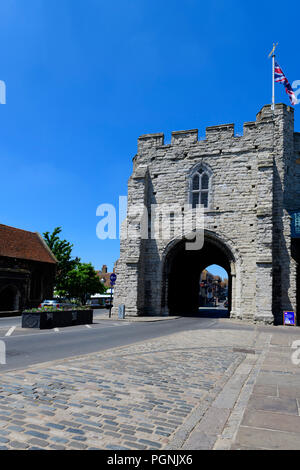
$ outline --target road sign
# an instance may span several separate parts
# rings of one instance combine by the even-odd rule
[[[300,238],[300,211],[295,211],[291,213],[292,218],[291,233],[292,238]]]
[[[114,273],[113,272],[110,276],[110,280],[112,284],[113,282],[113,285],[116,281],[117,277],[118,276]]]
[[[295,312],[291,311],[285,311],[283,316],[284,324],[285,325],[289,325],[294,326],[296,325]]]

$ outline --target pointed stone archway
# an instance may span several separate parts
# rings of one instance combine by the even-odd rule
[[[212,264],[217,264],[227,271],[229,278],[228,299],[229,303],[228,310],[230,317],[240,317],[240,301],[239,297],[240,289],[240,269],[241,259],[234,247],[230,246],[230,241],[220,237],[219,235],[213,232],[205,230],[203,247],[199,250],[186,250],[186,239],[171,241],[166,248],[163,256],[162,287],[162,313],[165,315],[188,315],[197,313],[199,305],[199,281],[201,272],[208,266]]]

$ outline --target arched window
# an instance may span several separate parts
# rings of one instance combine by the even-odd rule
[[[210,172],[204,168],[200,167],[197,171],[193,173],[192,177],[191,188],[191,203],[193,208],[200,204],[207,208],[209,204],[210,180]]]

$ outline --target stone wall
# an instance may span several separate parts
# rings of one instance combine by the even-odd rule
[[[185,207],[190,201],[190,190],[191,174],[200,164],[211,174],[209,203],[205,211],[205,233],[227,253],[232,283],[232,295],[231,316],[243,319],[263,321],[269,323],[279,319],[283,309],[296,309],[296,263],[291,257],[290,218],[288,211],[299,208],[300,164],[294,163],[300,155],[300,134],[294,133],[293,109],[282,104],[277,104],[274,114],[267,105],[257,114],[256,121],[244,123],[243,136],[234,136],[234,124],[219,125],[206,128],[206,139],[198,141],[198,129],[172,132],[171,144],[164,146],[164,134],[142,135],[138,140],[138,153],[134,158],[134,168],[128,184],[128,216],[124,226],[120,257],[116,269],[118,277],[115,289],[113,314],[117,313],[118,305],[125,304],[128,315],[155,315],[168,314],[168,307],[164,302],[168,281],[168,274],[165,270],[165,255],[173,239],[151,238],[151,229],[147,229],[148,239],[139,232],[146,218],[150,222],[152,205],[156,204],[158,208],[165,205],[180,207],[184,216]],[[132,237],[134,229],[136,237]]]

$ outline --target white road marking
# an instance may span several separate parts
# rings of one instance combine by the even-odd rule
[[[5,336],[11,336],[14,331],[16,328],[16,326],[12,326],[14,327],[11,327],[8,331]]]
[[[21,338],[27,337],[53,334],[53,331],[58,332],[61,334],[70,334],[74,333],[73,327],[67,328],[67,327],[60,330],[56,328],[47,332],[43,332],[43,330],[38,330],[33,333],[19,334],[11,337],[15,340]],[[104,321],[100,322],[96,321],[94,324],[94,329],[91,325],[90,329],[99,330],[111,328],[115,328],[117,326],[127,326],[131,325],[132,326],[135,322],[112,322]],[[0,330],[0,339],[6,337],[2,336],[1,329]],[[10,336],[17,327],[16,325],[10,334]],[[84,325],[85,328],[88,325]],[[85,331],[82,328],[81,331]],[[2,334],[4,335],[4,330]]]
[[[84,325],[88,328],[93,328],[91,326],[87,324],[88,325]]]

